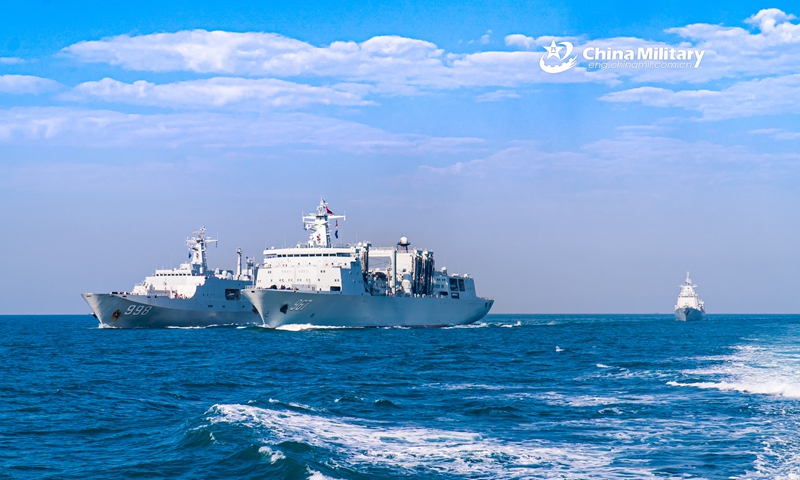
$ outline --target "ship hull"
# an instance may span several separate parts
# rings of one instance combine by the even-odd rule
[[[131,328],[200,327],[220,325],[238,325],[259,324],[263,321],[253,310],[252,304],[246,300],[223,301],[219,305],[219,300],[215,301],[216,305],[195,298],[177,299],[161,296],[106,294],[87,293],[82,295],[93,311],[100,323],[100,327]]]
[[[688,321],[701,320],[705,317],[705,312],[701,310],[689,307],[685,307],[683,308],[677,308],[675,311],[676,320],[681,321]]]
[[[484,317],[492,307],[494,300],[476,297],[456,299],[445,297],[402,297],[334,294],[264,289],[247,289],[242,291],[245,297],[251,301],[259,313],[265,326],[273,328],[291,324],[342,327],[375,327],[398,326],[429,327],[465,324],[472,323]]]

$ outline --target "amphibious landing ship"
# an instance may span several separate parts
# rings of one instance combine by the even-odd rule
[[[694,289],[698,286],[693,284],[687,271],[685,283],[680,286],[680,293],[675,308],[676,320],[682,321],[693,320],[702,320],[705,315],[704,302],[700,300]]]
[[[189,262],[181,264],[179,268],[159,270],[134,287],[132,292],[86,293],[82,295],[100,322],[101,327],[133,328],[140,327],[194,327],[216,325],[233,325],[260,324],[261,320],[250,302],[241,296],[241,289],[251,287],[254,267],[252,259],[246,259],[246,267],[242,266],[242,250],[237,249],[238,261],[236,272],[217,269],[211,272],[207,267],[206,244],[218,241],[206,237],[204,226],[186,241],[189,251]]]
[[[442,326],[472,323],[484,317],[492,307],[494,299],[477,297],[474,281],[469,275],[450,275],[445,269],[435,270],[433,251],[411,249],[409,240],[403,236],[395,247],[375,248],[368,242],[345,246],[332,246],[330,222],[344,220],[344,216],[334,215],[323,199],[314,214],[303,216],[304,227],[311,232],[307,244],[289,248],[265,250],[263,263],[257,268],[254,285],[244,288],[243,295],[253,303],[265,326],[274,327],[290,324],[321,326],[352,326],[367,327],[390,326]],[[338,239],[338,230],[334,230],[334,236]]]

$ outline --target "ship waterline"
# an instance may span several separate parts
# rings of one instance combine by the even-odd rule
[[[86,293],[81,295],[89,305],[103,327],[126,328],[200,327],[222,325],[237,325],[260,324],[261,320],[254,310],[252,304],[246,300],[240,300],[216,307],[206,302],[202,305],[195,299],[171,299],[167,297],[131,295],[116,293],[102,294]]]
[[[487,315],[493,304],[494,300],[481,298],[465,299],[455,299],[444,297],[422,297],[410,299],[402,297],[380,296],[352,296],[337,294],[265,289],[259,290],[243,290],[243,295],[250,300],[261,315],[264,325],[273,328],[289,324],[306,324],[324,326],[368,327],[395,326],[432,327],[473,323]]]

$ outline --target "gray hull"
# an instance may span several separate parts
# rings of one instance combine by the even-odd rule
[[[104,294],[86,293],[82,295],[91,308],[103,327],[128,328],[200,327],[218,325],[237,325],[260,324],[262,319],[253,310],[252,304],[245,299],[235,300],[215,300],[216,305],[199,299],[173,299],[163,296]]]
[[[262,289],[246,289],[241,292],[251,301],[258,311],[265,325],[273,328],[291,324],[323,326],[373,327],[392,326],[442,326],[472,323],[484,317],[492,307],[494,300],[476,297],[456,299],[448,297],[402,297],[334,294]]]
[[[704,318],[705,312],[701,310],[688,307],[680,308],[675,310],[676,320],[681,321],[688,321],[701,320]]]

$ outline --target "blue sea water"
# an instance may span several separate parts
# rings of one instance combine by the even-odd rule
[[[94,318],[86,316],[3,316],[0,325],[0,478],[227,478],[354,479],[405,478],[800,478],[800,316],[709,315],[703,322],[678,322],[668,315],[491,315],[474,326],[438,329],[315,329],[271,330],[257,327],[147,330],[98,329]]]

